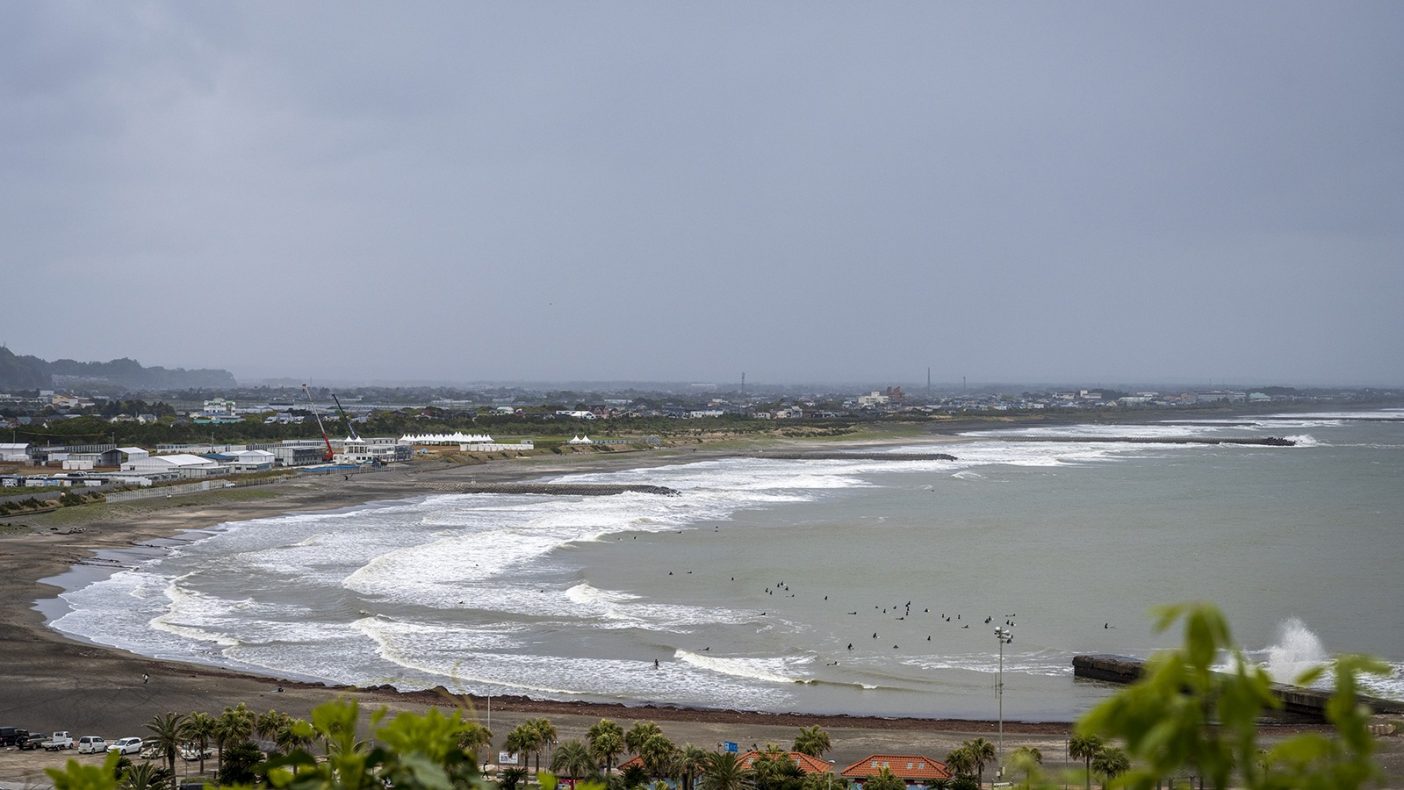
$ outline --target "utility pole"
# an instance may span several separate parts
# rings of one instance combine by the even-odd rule
[[[1002,778],[1004,745],[1002,705],[1003,689],[1002,672],[1004,647],[1012,638],[1012,631],[1003,627],[996,627],[995,632],[999,646],[999,667],[997,685],[998,711],[998,729],[997,776]]]

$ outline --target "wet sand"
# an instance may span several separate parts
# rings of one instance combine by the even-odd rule
[[[105,558],[160,545],[187,530],[296,511],[317,511],[432,493],[446,484],[520,481],[543,475],[691,461],[728,451],[705,449],[565,457],[543,456],[454,467],[432,462],[351,476],[298,477],[288,482],[181,497],[69,508],[45,515],[8,517],[14,527],[0,527],[0,642],[0,725],[117,737],[143,734],[152,716],[164,712],[214,711],[242,702],[259,711],[271,708],[304,717],[313,706],[341,695],[359,700],[363,709],[422,710],[431,705],[463,707],[486,721],[487,701],[432,691],[400,693],[390,688],[354,689],[292,682],[191,664],[161,661],[73,640],[48,628],[34,601],[54,597],[60,589],[40,581],[85,565],[106,566]],[[995,741],[996,722],[945,719],[938,710],[921,719],[775,714],[709,709],[661,708],[494,697],[490,724],[499,741],[523,717],[551,718],[563,740],[578,737],[598,718],[657,721],[672,740],[712,748],[723,742],[789,745],[799,727],[818,724],[830,731],[835,747],[827,756],[840,766],[874,752],[922,753],[940,760],[964,739],[978,735]],[[1039,746],[1052,766],[1060,762],[1070,724],[1004,722],[1006,748]],[[0,782],[38,779],[43,766],[60,764],[73,753],[20,752],[0,749]],[[1398,737],[1381,740],[1390,775],[1404,776],[1403,750]],[[1274,736],[1301,730],[1294,727],[1273,728]]]

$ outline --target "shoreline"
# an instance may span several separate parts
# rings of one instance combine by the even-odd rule
[[[156,659],[71,637],[53,629],[39,601],[60,595],[59,577],[86,566],[99,573],[110,566],[92,560],[115,553],[161,551],[160,542],[178,540],[183,532],[294,512],[322,512],[442,493],[435,485],[520,483],[546,476],[670,465],[711,458],[769,454],[759,448],[711,447],[705,445],[656,451],[522,458],[448,467],[430,463],[359,475],[348,481],[336,476],[305,477],[260,487],[214,491],[182,497],[74,507],[23,519],[34,527],[20,534],[0,532],[0,596],[10,604],[0,609],[0,661],[9,671],[0,674],[3,725],[88,732],[140,732],[151,716],[164,711],[214,711],[243,702],[260,711],[273,707],[303,717],[317,704],[340,696],[355,699],[366,709],[419,710],[432,706],[463,708],[482,718],[487,698],[453,695],[442,689],[401,692],[386,686],[362,688],[294,680],[208,665]],[[491,702],[494,731],[500,736],[513,721],[548,714],[565,737],[574,737],[600,717],[665,722],[665,731],[686,733],[674,739],[706,744],[728,740],[763,743],[784,741],[799,727],[818,724],[835,733],[835,755],[864,756],[859,751],[927,750],[944,757],[931,741],[958,745],[960,737],[991,736],[998,726],[994,720],[945,718],[936,711],[928,718],[777,712],[570,700],[557,701],[494,695]],[[814,450],[960,441],[955,431],[1016,426],[985,421],[943,426],[936,432],[856,440],[781,440],[766,444],[774,452],[797,448]],[[1024,722],[1005,720],[1004,732],[1058,749],[1072,729],[1069,721]],[[1270,725],[1267,731],[1284,734],[1320,729],[1309,725]]]

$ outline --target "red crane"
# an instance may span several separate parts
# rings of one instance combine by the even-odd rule
[[[302,387],[311,406],[311,410],[319,428],[326,447],[323,457],[323,462],[328,463],[334,460],[335,454],[328,436],[323,425],[310,392],[308,385],[304,383]]]

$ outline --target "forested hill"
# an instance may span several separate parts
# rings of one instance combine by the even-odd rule
[[[125,358],[104,362],[84,362],[62,359],[51,362],[32,356],[20,356],[0,346],[0,391],[16,391],[70,387],[86,389],[147,391],[208,388],[233,388],[237,383],[230,372],[218,369],[168,369],[160,366],[144,367],[137,361]]]

